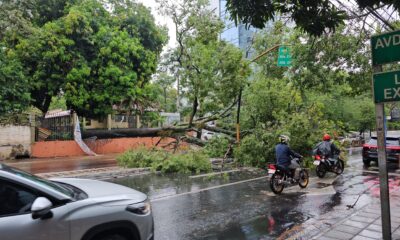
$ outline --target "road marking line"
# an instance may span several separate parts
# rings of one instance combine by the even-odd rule
[[[192,191],[188,192],[181,193],[177,194],[173,194],[159,197],[150,199],[152,201],[150,202],[155,202],[167,199],[183,196],[187,195],[194,194],[205,191],[216,189],[220,188],[234,185],[248,182],[260,180],[265,179],[270,177],[268,176],[264,176],[256,178],[250,179],[249,179],[231,183],[224,184],[220,185]],[[292,188],[292,190],[297,186],[290,186],[286,188],[284,188],[290,191]],[[308,180],[319,179],[316,177],[312,177]],[[303,189],[299,190],[301,191],[295,191],[298,192],[302,192]],[[303,192],[306,193],[307,195],[307,192]],[[329,179],[325,180],[328,181],[328,180]],[[332,183],[334,181],[333,179]],[[307,189],[309,187],[305,188]],[[306,191],[308,191],[307,190],[303,190]]]
[[[198,178],[211,176],[220,175],[227,173],[230,173],[242,171],[243,170],[237,169],[233,170],[226,171],[218,172],[197,175],[191,176],[188,177],[192,179]]]
[[[173,194],[156,198],[152,199],[149,199],[153,202],[159,201],[161,200],[173,198],[181,196],[193,194],[205,191],[216,189],[220,188],[234,185],[248,182],[255,181],[263,179],[268,178],[268,176],[263,176],[257,178],[249,179],[236,182],[224,184],[220,185],[197,190],[183,193],[175,194]]]

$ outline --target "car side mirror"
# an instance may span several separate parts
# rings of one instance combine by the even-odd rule
[[[43,197],[39,197],[37,198],[36,198],[32,205],[31,209],[32,213],[32,218],[35,219],[39,219],[37,218],[43,219],[47,219],[52,217],[53,215],[51,211],[52,203],[47,198]]]

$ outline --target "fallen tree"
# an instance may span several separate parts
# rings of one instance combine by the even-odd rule
[[[85,139],[89,138],[106,139],[112,138],[133,137],[165,137],[169,136],[173,137],[175,135],[182,135],[189,131],[194,131],[193,129],[185,127],[166,127],[164,128],[136,128],[118,129],[106,130],[102,129],[100,130],[96,129],[84,130],[81,136]]]
[[[137,128],[115,129],[108,130],[104,129],[90,129],[82,131],[82,138],[85,139],[91,138],[100,139],[121,138],[126,137],[169,137],[177,139],[178,143],[182,141],[201,146],[205,146],[205,142],[200,139],[202,129],[213,132],[225,134],[228,139],[234,144],[235,140],[236,132],[231,130],[207,125],[208,121],[209,122],[228,117],[230,114],[237,101],[236,99],[231,105],[224,109],[207,117],[198,118],[192,123],[182,123],[176,126],[172,126],[155,128]],[[197,138],[189,136],[188,132],[197,132]]]
[[[191,137],[186,133],[193,132],[199,132],[199,130],[195,128],[183,127],[164,127],[160,128],[138,128],[118,129],[106,130],[102,129],[100,130],[96,129],[84,130],[82,132],[82,138],[85,139],[93,138],[96,139],[106,139],[130,137],[160,137],[162,138],[169,137],[177,139],[179,138],[181,141],[201,146],[205,146],[205,142],[198,138]],[[232,131],[216,127],[204,126],[203,128],[209,131],[225,134],[231,142],[235,141],[234,137],[235,133]]]

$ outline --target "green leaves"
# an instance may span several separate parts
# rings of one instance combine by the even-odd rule
[[[30,96],[29,92],[30,86],[24,75],[23,70],[22,64],[15,57],[13,52],[0,44],[0,115],[13,113],[16,112],[20,112],[29,106]]]
[[[230,13],[232,19],[237,23],[241,22],[261,29],[265,27],[267,22],[274,20],[278,16],[286,16],[290,17],[292,21],[296,23],[296,27],[308,33],[313,36],[320,36],[328,30],[332,31],[342,24],[344,20],[347,17],[345,12],[339,10],[328,0],[312,0],[308,1],[286,0],[264,0],[260,1],[252,0],[227,0],[226,8]]]
[[[44,112],[48,109],[52,97],[62,92],[69,108],[73,108],[80,115],[92,117],[106,115],[125,102],[131,102],[123,107],[129,111],[137,107],[133,103],[145,102],[140,99],[145,97],[138,89],[144,88],[155,71],[159,55],[166,40],[165,30],[155,25],[154,20],[149,10],[140,4],[129,1],[121,0],[100,1],[96,0],[75,1],[69,0],[58,0],[44,4],[43,9],[39,9],[38,3],[32,2],[36,14],[32,17],[33,29],[29,34],[19,34],[15,47],[16,56],[23,65],[24,73],[31,87],[32,104]],[[13,44],[8,46],[13,49]]]
[[[159,0],[161,7],[161,12],[168,14],[173,20],[177,28],[177,36],[178,46],[169,53],[167,64],[180,80],[180,89],[183,89],[183,95],[192,102],[191,119],[197,114],[201,116],[218,111],[232,104],[237,97],[241,88],[244,86],[249,74],[249,66],[242,58],[242,52],[237,48],[225,42],[219,40],[219,35],[223,29],[223,24],[208,6],[208,1],[200,0],[192,1],[188,0],[184,0],[182,4],[178,4],[170,0]]]

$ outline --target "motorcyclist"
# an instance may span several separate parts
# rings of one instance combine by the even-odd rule
[[[331,141],[330,142],[331,138],[329,134],[324,134],[323,139],[323,141],[317,144],[313,151],[313,155],[319,155],[329,160],[328,163],[331,164],[335,165],[338,157],[340,153],[340,149],[332,142]]]
[[[287,173],[290,178],[294,177],[294,170],[299,167],[300,167],[298,163],[291,160],[296,157],[301,158],[302,156],[289,148],[288,143],[290,139],[288,136],[284,135],[280,135],[279,138],[279,142],[275,147],[276,159],[278,167],[282,168]]]

